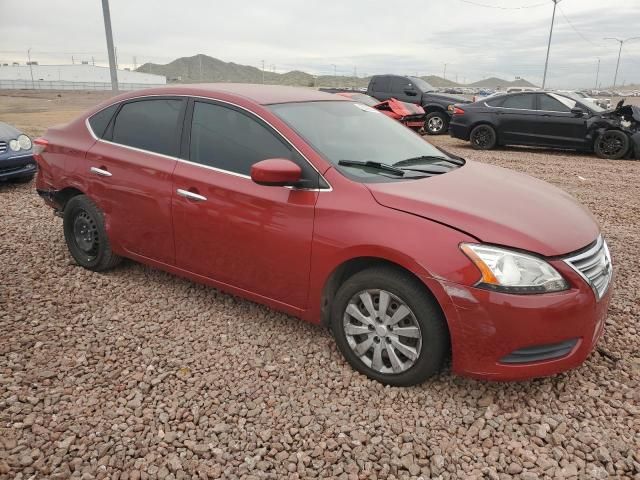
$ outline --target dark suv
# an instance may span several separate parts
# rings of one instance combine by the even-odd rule
[[[447,132],[454,104],[471,103],[471,101],[463,97],[440,93],[432,86],[422,79],[417,77],[390,75],[375,75],[371,79],[367,90],[367,94],[381,101],[391,98],[395,98],[404,102],[412,103],[422,106],[427,114],[424,127],[426,132],[431,135],[443,134]]]

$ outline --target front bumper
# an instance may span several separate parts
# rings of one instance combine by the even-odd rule
[[[4,181],[19,178],[33,176],[37,170],[37,164],[32,154],[23,155],[18,155],[0,160],[0,181]]]
[[[486,380],[520,380],[551,375],[577,367],[582,364],[595,347],[603,333],[605,320],[612,291],[612,282],[600,301],[596,301],[592,288],[573,270],[553,263],[569,281],[572,288],[566,291],[540,295],[519,295],[499,293],[440,280],[435,288],[446,297],[438,298],[447,319],[451,335],[453,366],[454,373]]]

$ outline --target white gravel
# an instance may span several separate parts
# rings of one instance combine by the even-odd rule
[[[268,309],[128,261],[107,274],[92,273],[73,265],[64,243],[60,219],[33,193],[34,185],[0,186],[0,479],[82,478],[139,479],[222,478],[336,478],[353,479],[440,478],[445,479],[640,478],[640,325],[640,244],[640,162],[607,162],[584,156],[522,149],[481,153],[470,150],[465,144],[443,137],[434,141],[465,156],[520,169],[566,188],[596,213],[611,245],[617,270],[616,290],[601,347],[581,368],[552,378],[511,384],[485,383],[452,376],[448,371],[414,389],[387,388],[356,373],[344,362],[327,331]]]

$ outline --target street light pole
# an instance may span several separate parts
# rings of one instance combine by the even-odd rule
[[[333,79],[334,87],[338,88],[337,87],[337,69],[335,64],[332,64],[334,72],[333,75],[334,78]]]
[[[32,64],[31,60],[30,53],[31,48],[29,48],[27,52],[28,54],[28,62],[30,69],[30,73],[31,79],[32,89],[34,89],[34,79],[33,75]]]
[[[447,63],[444,63],[443,75],[443,79],[447,80],[446,79],[446,75]]]
[[[542,89],[544,89],[546,84],[546,80],[548,68],[548,62],[550,53],[550,49],[552,37],[555,15],[557,4],[560,0],[552,0],[554,5],[551,24],[549,37],[548,42],[548,46],[546,56],[544,71],[542,86]]]
[[[596,75],[595,87],[593,87],[597,90],[598,88],[598,84],[599,76],[600,64],[601,60],[598,56],[597,70]]]
[[[614,83],[612,88],[615,88],[617,80],[618,73],[621,56],[621,53],[624,43],[635,40],[640,39],[640,37],[632,37],[625,39],[620,39],[613,37],[606,37],[603,39],[608,40],[613,40],[619,42],[620,46],[619,51],[614,78]]]
[[[116,63],[113,40],[109,6],[109,0],[102,0],[103,14],[104,20],[108,54],[111,84],[113,92],[118,92],[118,84]]]

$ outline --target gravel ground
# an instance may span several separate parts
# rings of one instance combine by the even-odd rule
[[[640,162],[610,162],[576,154],[524,149],[475,152],[459,141],[440,136],[432,141],[463,156],[524,171],[568,190],[596,214],[610,243],[617,272],[614,297],[600,351],[593,353],[581,368],[554,377],[519,383],[484,383],[453,376],[448,371],[416,388],[386,388],[356,373],[345,363],[326,330],[248,302],[128,261],[106,274],[95,274],[74,265],[64,245],[61,223],[34,193],[34,185],[0,186],[0,479],[81,478],[145,479],[204,478],[443,478],[532,479],[543,478],[640,478],[640,322],[640,247],[638,243],[640,214]]]

